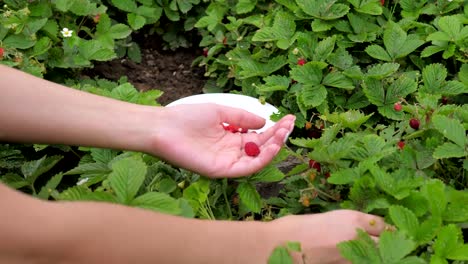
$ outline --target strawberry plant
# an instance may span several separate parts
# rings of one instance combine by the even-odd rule
[[[385,233],[383,241],[378,249],[363,233],[360,240],[341,245],[343,255],[355,263],[370,263],[411,262],[420,263],[453,260],[468,260],[461,252],[467,247],[459,240],[443,256],[433,251],[431,245],[449,229],[456,234],[468,219],[463,206],[451,198],[443,198],[447,207],[434,209],[436,189],[448,196],[454,195],[465,202],[467,179],[466,95],[468,91],[466,41],[468,4],[462,1],[301,1],[297,0],[269,2],[261,1],[245,3],[212,2],[196,25],[201,31],[203,38],[200,44],[207,52],[195,62],[205,68],[207,76],[213,78],[204,89],[208,91],[233,91],[257,97],[279,107],[280,113],[274,119],[291,112],[296,115],[296,131],[290,141],[296,150],[289,149],[286,153],[300,161],[281,182],[284,187],[278,196],[266,200],[266,206],[281,208],[273,213],[274,217],[290,214],[324,211],[337,208],[347,208],[382,215],[397,226],[398,231]],[[401,221],[409,218],[420,227],[418,235]],[[461,214],[454,219],[443,216],[448,206]],[[363,256],[360,249],[368,247]],[[396,245],[401,245],[400,249],[393,251]]]
[[[366,233],[360,231],[357,239],[339,244],[342,255],[353,263],[464,263],[468,260],[467,231],[468,141],[466,131],[468,127],[468,2],[461,0],[388,1],[372,0],[181,1],[177,0],[139,1],[128,0],[84,1],[5,1],[0,11],[0,63],[40,76],[56,77],[53,72],[60,67],[71,74],[59,79],[73,88],[134,103],[154,105],[161,92],[153,90],[141,94],[124,78],[115,83],[101,79],[77,81],[75,77],[82,69],[92,67],[96,61],[105,61],[126,56],[137,62],[141,59],[137,35],[159,34],[166,41],[165,48],[190,47],[190,41],[182,32],[193,30],[200,36],[200,56],[193,64],[203,67],[209,80],[204,88],[205,92],[234,92],[256,97],[277,107],[279,112],[270,117],[275,120],[289,113],[296,116],[295,131],[273,162],[261,171],[244,178],[212,180],[185,170],[173,167],[156,158],[140,153],[113,150],[59,146],[0,144],[0,172],[2,182],[43,199],[70,200],[92,200],[119,203],[177,215],[207,219],[251,220],[269,221],[286,215],[316,213],[342,208],[353,209],[382,216],[397,229],[384,231],[377,245]],[[302,250],[298,243],[286,241],[272,253],[268,263],[292,263],[289,252]],[[254,143],[246,143],[244,151],[253,158],[261,153]],[[220,123],[228,133],[247,133],[247,129]],[[265,186],[279,186],[277,194],[266,195],[260,191]],[[72,155],[76,162],[61,170],[62,165]],[[294,164],[286,169],[280,165],[291,160]]]
[[[140,31],[144,26],[153,25],[158,30],[157,24],[162,17],[174,21],[179,20],[181,15],[186,13],[200,3],[200,1],[134,1],[118,0],[98,2],[86,0],[82,1],[5,1],[0,10],[0,33],[1,63],[15,67],[41,77],[46,71],[55,68],[66,68],[81,69],[85,67],[92,67],[95,61],[107,61],[126,56],[137,62],[141,61],[140,47],[132,38],[131,33]],[[164,38],[171,47],[188,46],[187,41],[175,27],[173,30],[164,31]],[[185,21],[185,30],[191,30],[197,13],[193,15],[187,15]],[[186,44],[176,43],[184,40]]]

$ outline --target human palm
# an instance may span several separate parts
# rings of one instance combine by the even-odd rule
[[[222,106],[215,104],[194,104],[192,105],[182,105],[165,108],[154,138],[151,152],[173,164],[196,172],[208,177],[235,177],[249,175],[260,170],[270,162],[278,152],[283,144],[286,137],[293,130],[295,117],[291,115],[285,116],[272,127],[264,132],[259,134],[253,132],[249,133],[233,133],[225,130],[221,124],[225,122],[246,129],[257,129],[263,127],[265,119],[240,109]],[[243,149],[246,142],[254,142],[260,147],[260,154],[255,157],[248,156]]]

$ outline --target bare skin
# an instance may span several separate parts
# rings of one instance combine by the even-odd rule
[[[88,202],[54,202],[38,200],[8,188],[0,184],[0,238],[0,263],[232,263],[265,263],[274,248],[288,241],[298,241],[302,243],[307,263],[348,263],[339,256],[336,243],[355,238],[357,228],[363,229],[376,238],[385,228],[385,222],[378,217],[354,211],[341,210],[328,213],[305,216],[288,216],[268,223],[256,222],[214,221],[181,218],[113,204]],[[173,164],[210,177],[237,177],[249,175],[260,170],[272,160],[282,146],[284,139],[294,128],[294,116],[286,116],[272,128],[262,134],[232,134],[225,131],[219,123],[226,122],[245,128],[261,128],[265,121],[261,118],[242,110],[211,104],[173,107],[169,108],[141,106],[114,100],[78,91],[37,78],[0,65],[0,141],[46,143],[101,147],[145,152],[165,159]],[[261,154],[257,157],[247,157],[241,148],[246,141],[254,141],[261,147]]]

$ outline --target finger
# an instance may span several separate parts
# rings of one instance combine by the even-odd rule
[[[291,133],[294,128],[295,116],[291,115],[289,115],[284,117],[279,121],[272,127],[268,129],[263,133],[259,135],[260,139],[260,143],[261,141],[263,143],[267,141],[272,137],[282,128],[286,129],[289,133],[284,137],[282,138],[282,142],[285,142],[286,137]]]
[[[289,115],[284,117],[279,121],[272,127],[268,129],[264,132],[259,134],[252,133],[244,134],[243,137],[243,141],[246,142],[253,141],[260,145],[264,145],[268,142],[272,142],[281,145],[285,142],[287,138],[294,128],[295,116]],[[271,141],[272,138],[276,138],[275,140]],[[282,132],[286,130],[286,133]]]
[[[242,146],[246,144],[248,142],[255,142],[260,148],[261,149],[269,146],[270,145],[276,145],[281,146],[285,143],[285,138],[287,138],[291,132],[289,128],[281,127],[281,126],[268,133],[268,136],[264,136],[263,134],[255,134],[253,133],[243,134],[241,138],[242,140]]]
[[[265,119],[257,115],[242,109],[232,107],[224,106],[219,105],[216,110],[221,119],[220,121],[237,126],[243,128],[257,129],[261,128],[265,125],[266,121]]]
[[[389,224],[388,226],[385,222],[383,218],[378,216],[367,214],[363,214],[361,218],[360,217],[361,221],[360,224],[362,227],[369,235],[374,236],[379,236],[384,230],[388,229]]]

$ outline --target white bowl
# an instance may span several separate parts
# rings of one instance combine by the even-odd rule
[[[243,109],[247,111],[262,117],[266,120],[265,126],[261,128],[256,130],[251,130],[260,133],[273,126],[276,123],[270,119],[271,115],[279,112],[277,108],[267,103],[261,104],[257,98],[252,97],[243,95],[226,93],[209,93],[207,94],[202,94],[185,97],[170,103],[167,107],[183,104],[217,103],[216,104]]]

